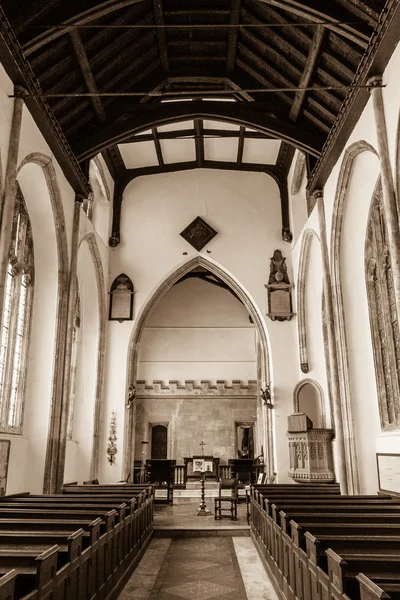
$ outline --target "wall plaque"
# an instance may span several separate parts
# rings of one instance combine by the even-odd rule
[[[294,314],[292,310],[292,291],[293,285],[289,280],[286,265],[286,260],[282,255],[281,250],[275,250],[273,256],[270,260],[270,272],[269,281],[266,287],[268,291],[268,311],[267,316],[273,321],[277,320],[279,321],[290,320]]]
[[[114,281],[111,287],[110,294],[110,303],[109,320],[116,320],[120,322],[127,320],[132,320],[133,316],[133,299],[134,291],[132,282],[127,275],[122,272]]]
[[[400,494],[400,454],[381,453],[377,453],[377,466],[379,490],[385,492]]]

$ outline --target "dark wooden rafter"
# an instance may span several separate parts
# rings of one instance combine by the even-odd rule
[[[101,97],[97,96],[98,90],[80,34],[76,29],[72,29],[69,34],[75,57],[77,61],[88,92],[93,94],[90,98],[94,112],[99,122],[103,125],[107,122],[107,115]],[[118,148],[116,146],[108,148],[102,155],[113,178],[120,176],[121,171],[125,170],[125,166],[122,157]]]
[[[236,53],[238,34],[238,27],[240,22],[240,18],[241,0],[232,0],[231,15],[230,23],[231,27],[229,30],[228,39],[228,45],[226,66],[226,70],[229,76],[233,72],[235,65],[236,57]]]
[[[250,131],[242,127],[237,130],[206,128],[203,125],[202,134],[205,138],[238,138],[243,137],[243,139],[276,139],[257,131]],[[196,134],[194,127],[170,131],[158,131],[157,136],[159,140],[183,139],[194,138],[195,140]],[[138,134],[124,141],[124,143],[139,143],[153,140],[153,134]]]
[[[105,148],[115,143],[120,143],[135,134],[155,126],[187,120],[206,119],[229,122],[250,127],[273,137],[287,141],[305,152],[318,156],[323,138],[311,132],[283,120],[278,119],[265,113],[265,106],[260,102],[246,103],[229,103],[229,111],[226,107],[224,102],[209,101],[205,102],[195,101],[191,102],[178,102],[155,104],[138,104],[134,115],[126,118],[120,118],[104,127],[91,137],[81,140],[74,146],[79,160],[90,158]]]
[[[195,119],[194,122],[195,137],[195,141],[196,163],[199,168],[203,167],[205,154],[204,149],[203,125],[203,121],[199,119]]]
[[[241,126],[239,132],[238,146],[237,157],[237,164],[242,166],[245,138],[245,131],[246,131],[245,127]]]
[[[369,98],[369,90],[363,87],[353,87],[348,92],[341,108],[341,112],[330,131],[323,148],[321,155],[313,169],[308,182],[308,192],[311,193],[317,189],[323,188],[333,167],[338,159],[345,145],[350,131],[352,131]],[[398,44],[398,33],[400,29],[400,3],[396,0],[388,0],[382,13],[378,24],[371,39],[368,50],[363,56],[353,83],[365,83],[369,77],[378,73],[383,73],[391,55]]]
[[[161,145],[158,135],[157,127],[153,127],[151,130],[157,156],[158,163],[161,170],[164,166],[164,162]]]
[[[161,66],[164,73],[169,73],[169,65],[167,49],[167,43],[165,30],[164,25],[163,3],[162,0],[153,0],[155,22],[157,26],[157,35],[159,51],[160,59]]]
[[[299,83],[299,88],[304,88],[309,86],[318,60],[323,42],[325,30],[324,26],[318,26],[315,30],[313,39],[310,47],[306,64]],[[307,92],[303,89],[299,89],[295,96],[289,115],[291,121],[296,122],[301,112]]]
[[[374,6],[374,2],[370,2],[363,0],[338,0],[339,4],[340,4],[347,10],[358,18],[364,20],[373,28],[375,27],[379,19],[380,11],[377,11]]]
[[[311,7],[305,3],[305,0],[301,1],[297,0],[257,0],[266,4],[271,5],[303,18],[304,20],[318,23],[322,21],[328,29],[336,32],[346,39],[350,40],[363,48],[367,48],[369,39],[371,32],[368,34],[362,31],[354,25],[350,24],[342,24],[341,21],[351,21],[347,11],[340,11],[338,6],[333,2],[308,2],[315,7]]]

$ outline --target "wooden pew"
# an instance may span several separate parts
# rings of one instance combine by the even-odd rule
[[[18,543],[23,542],[27,545],[31,542],[29,559],[33,561],[33,556],[40,547],[40,543],[51,543],[55,538],[61,543],[59,553],[64,551],[65,545],[64,533],[68,537],[70,527],[79,522],[84,527],[88,526],[88,515],[98,514],[102,515],[102,511],[113,512],[114,519],[108,518],[102,526],[102,518],[98,518],[96,535],[92,536],[90,531],[82,533],[83,551],[80,556],[74,558],[74,569],[71,562],[54,572],[46,584],[46,599],[50,590],[54,590],[56,600],[86,600],[97,594],[96,598],[107,598],[113,590],[118,588],[119,582],[124,573],[131,568],[132,562],[151,535],[152,527],[152,507],[153,499],[152,486],[140,486],[140,490],[125,490],[121,495],[118,485],[118,493],[108,493],[108,490],[97,490],[88,494],[67,494],[60,496],[32,496],[20,495],[14,498],[4,497],[5,502],[0,502],[0,556],[2,547],[8,561],[19,560],[15,553]],[[17,590],[21,576],[16,577],[15,572],[0,579],[0,599],[10,598],[9,587],[14,585],[16,597],[22,597]],[[41,598],[43,586],[38,580],[35,590],[28,594],[24,600],[35,600]],[[42,512],[51,510],[52,519],[41,518]],[[31,577],[30,586],[32,588],[32,575],[25,574],[25,584]],[[28,551],[20,553],[24,561],[28,559]],[[24,511],[17,518],[13,512],[20,509]],[[120,508],[119,512],[109,509]],[[105,531],[101,535],[100,526]]]

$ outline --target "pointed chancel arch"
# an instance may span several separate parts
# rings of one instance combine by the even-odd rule
[[[140,310],[131,334],[128,351],[126,388],[131,383],[135,383],[137,374],[140,343],[146,323],[153,309],[173,285],[185,275],[197,267],[202,267],[210,272],[227,284],[247,310],[254,324],[258,335],[259,349],[259,368],[261,388],[265,386],[271,379],[270,356],[267,330],[265,322],[259,309],[249,294],[235,277],[219,264],[204,256],[198,255],[178,267],[163,280],[151,294]],[[125,478],[133,474],[134,454],[135,410],[125,411],[124,460],[123,469]],[[273,475],[275,463],[274,452],[274,436],[271,412],[262,407],[264,419],[264,427],[263,444],[266,451],[265,457],[269,477]]]
[[[331,258],[331,271],[333,306],[335,315],[337,348],[340,378],[340,389],[343,417],[343,425],[345,437],[346,460],[348,476],[349,493],[359,494],[360,485],[357,464],[357,458],[352,411],[349,372],[349,364],[345,326],[345,320],[342,287],[341,282],[341,263],[340,256],[345,204],[355,162],[358,155],[364,152],[371,152],[377,156],[378,154],[373,146],[364,140],[360,140],[350,145],[345,151],[338,179],[334,203],[332,220],[330,254]]]

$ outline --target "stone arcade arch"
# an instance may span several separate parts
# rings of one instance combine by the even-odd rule
[[[98,329],[97,360],[95,380],[95,388],[93,416],[93,439],[90,468],[90,479],[94,479],[98,478],[100,451],[100,439],[102,424],[102,414],[104,390],[104,382],[105,360],[106,338],[107,314],[105,280],[103,267],[99,250],[94,233],[88,233],[82,237],[79,243],[78,251],[82,244],[86,243],[92,260],[95,274],[97,292],[98,314]]]
[[[364,140],[360,140],[350,145],[345,151],[339,174],[333,209],[330,248],[333,307],[335,316],[337,337],[337,353],[341,387],[340,391],[342,411],[349,493],[356,494],[360,493],[360,486],[352,411],[349,375],[349,362],[346,335],[343,296],[341,284],[341,269],[340,252],[343,226],[344,210],[349,185],[357,156],[364,152],[370,152],[378,156],[373,146]]]
[[[58,270],[55,328],[54,357],[56,368],[53,369],[53,378],[51,388],[51,396],[47,445],[44,469],[44,478],[43,489],[44,493],[54,493],[60,483],[60,465],[62,461],[63,448],[59,443],[58,433],[60,422],[63,417],[62,396],[64,373],[63,366],[64,362],[65,346],[64,342],[66,334],[68,305],[69,270],[68,245],[64,215],[60,190],[58,185],[56,172],[51,157],[39,152],[35,152],[26,156],[19,165],[16,178],[20,178],[27,166],[34,164],[41,168],[47,189],[52,211],[46,214],[52,215],[55,234],[55,241],[57,256],[57,272]],[[29,212],[30,208],[29,193],[26,198]],[[47,246],[50,242],[47,238],[45,242]]]
[[[262,388],[271,380],[270,373],[270,356],[267,330],[262,314],[251,297],[234,276],[219,264],[203,256],[199,255],[182,264],[164,279],[143,305],[136,319],[130,338],[127,361],[127,373],[126,386],[136,381],[137,375],[140,342],[147,320],[155,306],[165,294],[181,277],[195,268],[201,266],[217,276],[232,289],[248,311],[252,319],[258,334],[259,346],[258,352],[259,358],[258,371],[260,375],[260,384]],[[263,405],[259,404],[259,410],[264,426],[262,439],[265,450],[265,457],[268,474],[271,478],[275,469],[274,444],[274,432],[271,411],[267,411]],[[135,410],[125,411],[124,451],[123,464],[123,477],[127,478],[133,471],[134,452]]]

